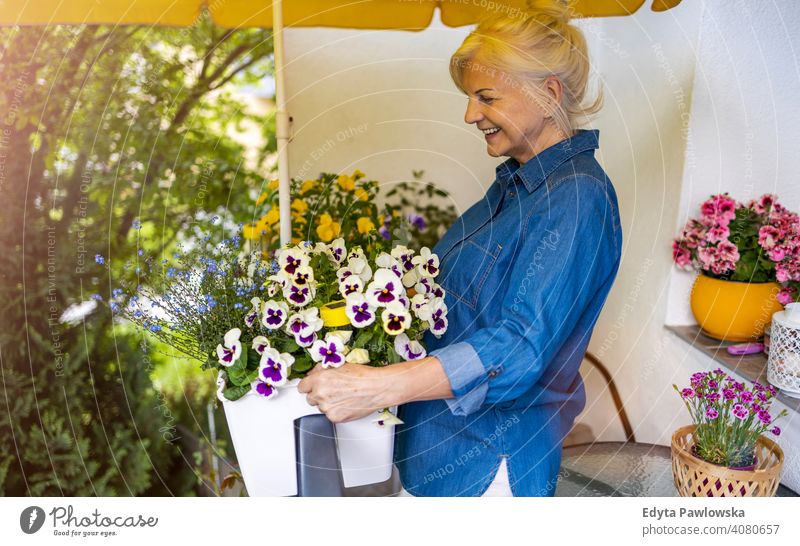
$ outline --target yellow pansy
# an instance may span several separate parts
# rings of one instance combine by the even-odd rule
[[[308,204],[304,201],[297,198],[292,201],[291,207],[294,212],[298,214],[302,214],[306,212],[308,208]]]
[[[261,234],[257,224],[245,224],[243,227],[243,235],[245,239],[256,240],[260,238]]]
[[[371,219],[367,217],[359,217],[357,223],[358,231],[363,234],[366,234],[375,228],[375,226]]]
[[[393,209],[392,212],[393,217],[399,217],[400,215],[400,211],[397,209]]]
[[[301,243],[302,242],[302,238],[298,237],[292,237],[291,241],[293,242],[291,243],[296,245]]]
[[[353,191],[355,188],[355,180],[351,177],[347,175],[341,175],[337,178],[337,182],[341,189],[345,191]]]
[[[317,184],[317,180],[307,180],[303,182],[303,183],[300,190],[301,195],[306,193],[311,190],[315,188]]]
[[[270,232],[271,231],[271,227],[268,221],[267,216],[263,216],[256,224],[255,229],[256,227],[256,233],[260,236]]]
[[[369,199],[369,192],[367,191],[363,188],[358,188],[355,193],[356,194],[357,198],[363,201],[368,201]]]
[[[269,182],[267,186],[269,190],[275,190],[278,188],[279,184],[279,180],[278,179],[274,179]]]
[[[260,205],[261,204],[267,199],[268,195],[269,194],[265,192],[260,194],[256,201],[256,205]]]
[[[328,214],[321,215],[318,227],[316,228],[316,232],[322,241],[329,242],[340,234],[340,224],[333,221],[332,217]]]
[[[277,223],[280,218],[279,208],[275,207],[270,209],[266,215],[262,218],[267,224],[271,225]]]
[[[357,169],[353,172],[352,177],[356,180],[357,180],[364,177],[365,175],[363,172],[358,169]]]

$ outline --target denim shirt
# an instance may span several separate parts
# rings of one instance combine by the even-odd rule
[[[440,271],[436,280],[446,290],[448,329],[440,339],[427,332],[424,341],[430,355],[440,359],[455,398],[404,404],[398,411],[404,423],[396,428],[395,459],[404,488],[415,496],[481,496],[492,481],[503,457],[507,457],[510,486],[515,496],[553,496],[556,486],[563,440],[586,401],[579,369],[594,326],[618,270],[621,254],[621,230],[616,195],[612,184],[594,156],[599,136],[598,130],[584,131],[547,149],[521,166],[513,157],[496,167],[496,179],[482,200],[465,211],[432,250],[440,257]]]

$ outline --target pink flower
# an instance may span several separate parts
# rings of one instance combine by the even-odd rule
[[[773,208],[773,204],[777,202],[777,197],[771,194],[764,194],[752,208],[759,214],[763,214],[767,212]]]
[[[717,247],[719,257],[723,260],[730,262],[734,264],[740,259],[740,255],[738,249],[734,244],[729,241],[722,241]]]
[[[774,247],[779,237],[780,233],[777,228],[771,225],[765,225],[760,228],[759,233],[759,245],[766,250],[769,250]]]
[[[711,228],[707,231],[706,237],[707,241],[714,243],[720,242],[727,241],[730,232],[729,227],[722,225]]]
[[[735,218],[736,202],[725,194],[722,194],[713,196],[701,205],[702,223],[707,226],[712,227],[716,225],[726,226]]]
[[[691,253],[688,248],[682,245],[676,240],[673,243],[673,259],[676,265],[681,268],[686,269],[691,269],[692,264],[691,257]]]
[[[795,298],[794,299],[793,290],[789,287],[784,287],[776,296],[777,301],[782,305],[786,305],[793,302]]]
[[[782,262],[786,256],[786,250],[781,247],[774,247],[768,251],[768,255],[770,259],[775,262]]]

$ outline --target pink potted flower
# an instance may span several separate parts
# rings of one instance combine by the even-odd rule
[[[690,219],[672,246],[674,263],[681,269],[700,271],[692,291],[691,306],[697,322],[709,336],[719,339],[734,341],[754,340],[760,338],[773,313],[782,309],[782,305],[800,300],[800,217],[779,204],[775,196],[767,194],[746,204],[736,202],[726,194],[714,195],[700,206],[700,217]]]

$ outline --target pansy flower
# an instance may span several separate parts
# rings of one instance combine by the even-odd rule
[[[401,263],[390,254],[383,252],[376,258],[376,265],[381,268],[391,270],[400,280],[405,272]]]
[[[398,245],[391,249],[391,256],[398,260],[402,265],[405,273],[406,272],[414,268],[414,263],[413,265],[412,259],[414,256],[414,251],[409,249],[403,245]]]
[[[412,258],[412,262],[416,267],[422,276],[435,277],[439,272],[439,259],[437,255],[432,253],[428,247],[423,247],[418,255]]]
[[[257,297],[251,298],[252,310],[245,316],[244,321],[246,325],[251,329],[258,319],[261,311],[261,300]]]
[[[366,258],[364,257],[356,257],[348,260],[347,267],[355,274],[359,276],[364,283],[367,283],[372,277],[373,272]]]
[[[300,266],[296,271],[294,275],[291,279],[292,283],[298,286],[312,285],[316,285],[314,278],[314,274],[313,269],[309,266]]]
[[[356,275],[349,275],[344,281],[339,283],[339,291],[342,297],[346,298],[350,294],[358,292],[363,292],[364,284],[360,277]]]
[[[346,249],[345,244],[343,238],[337,238],[332,241],[327,247],[329,255],[331,256],[337,265],[343,262],[346,256]]]
[[[279,249],[276,253],[282,272],[289,277],[293,277],[299,267],[305,266],[309,266],[311,260],[305,250],[300,247],[295,247],[293,248],[285,248]]]
[[[403,333],[411,324],[411,316],[406,308],[400,302],[393,302],[388,304],[381,314],[381,318],[383,323],[383,328],[385,332],[391,335],[397,335]]]
[[[278,329],[285,324],[289,314],[289,309],[285,302],[278,302],[274,300],[270,300],[264,303],[264,307],[262,319],[262,323],[267,329],[272,330]]]
[[[344,345],[339,337],[328,334],[324,340],[318,340],[313,343],[309,351],[313,360],[320,363],[323,368],[335,367],[339,367],[345,363],[344,350]]]
[[[263,355],[264,351],[269,348],[270,348],[270,344],[268,340],[265,336],[257,336],[253,339],[252,346],[253,350],[255,350],[259,355]]]
[[[366,327],[374,322],[376,318],[375,309],[362,293],[357,292],[348,295],[346,298],[346,307],[345,312],[353,326],[360,328]]]
[[[319,331],[325,325],[319,315],[319,308],[315,307],[310,308],[296,312],[289,317],[285,328],[286,332],[296,337],[300,336],[308,337],[315,332]]]
[[[435,298],[431,303],[432,309],[431,316],[428,320],[431,331],[437,338],[441,337],[447,329],[448,323],[446,316],[447,314],[447,307],[442,298]]]
[[[406,360],[415,360],[423,358],[427,355],[425,348],[416,340],[412,340],[404,333],[395,336],[394,346],[395,352]]]
[[[403,288],[396,276],[391,270],[385,269],[380,269],[376,271],[374,279],[367,287],[365,291],[365,295],[370,304],[374,307],[381,307],[397,301],[398,297],[402,294]]]
[[[415,268],[410,270],[405,273],[402,278],[402,283],[405,287],[409,288],[417,285],[423,277],[420,272],[418,268]]]
[[[251,383],[252,390],[257,394],[263,397],[268,399],[273,397],[277,395],[278,391],[277,387],[273,385],[266,382],[261,381],[257,379]]]
[[[302,287],[291,284],[283,289],[284,298],[292,303],[295,307],[302,307],[309,303],[313,298],[315,294],[314,288],[310,285],[302,286]]]
[[[239,339],[241,335],[241,330],[238,328],[233,328],[224,335],[224,343],[217,346],[217,352],[219,363],[224,366],[231,366],[241,356],[242,350],[242,345]]]
[[[259,367],[258,379],[273,386],[280,386],[286,383],[288,379],[290,366],[294,363],[294,357],[288,353],[281,353],[277,350],[273,348],[267,348],[261,356]]]
[[[367,350],[362,348],[356,348],[349,351],[346,356],[345,360],[347,363],[358,364],[366,364],[370,362],[370,358],[369,354]]]

